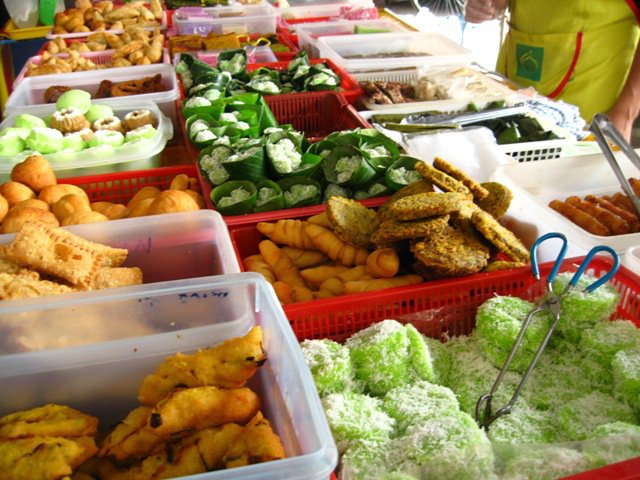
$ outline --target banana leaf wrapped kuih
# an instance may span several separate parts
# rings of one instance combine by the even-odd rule
[[[326,179],[330,182],[350,187],[357,187],[366,185],[376,174],[375,168],[369,164],[359,149],[350,145],[342,145],[335,148],[323,161],[323,170]]]
[[[257,202],[257,190],[255,184],[249,181],[229,181],[213,189],[211,193],[211,198],[217,211],[224,215],[239,215],[253,212]]]
[[[316,180],[309,177],[299,177],[295,176],[281,179],[277,182],[284,194],[285,207],[290,208],[301,207],[320,204],[322,200],[322,185]]]
[[[384,179],[387,186],[394,192],[409,184],[421,179],[420,173],[415,170],[415,163],[422,161],[414,157],[401,155],[398,159],[389,166],[384,175]]]
[[[257,201],[254,210],[255,213],[282,209],[285,208],[285,200],[283,191],[279,184],[269,179],[261,180],[256,186],[257,190]]]

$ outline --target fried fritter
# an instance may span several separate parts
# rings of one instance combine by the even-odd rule
[[[463,184],[472,192],[473,196],[476,201],[481,200],[489,196],[489,192],[485,187],[474,180],[465,173],[443,159],[439,157],[435,157],[433,163],[433,167],[449,175]]]
[[[0,442],[0,478],[15,480],[58,480],[71,474],[74,468],[81,464],[96,452],[95,444],[91,437],[81,437],[77,439],[69,439],[58,437],[35,436],[33,437],[7,440],[3,438]]]
[[[139,399],[142,404],[149,405],[154,405],[176,387],[216,386],[226,388],[235,388],[242,387],[246,382],[266,360],[266,356],[262,346],[262,332],[260,326],[255,326],[243,337],[239,337],[228,340],[218,346],[187,355],[179,353],[166,359],[156,370],[153,374],[147,376],[142,383],[139,393]]]
[[[437,169],[425,162],[419,161],[421,162],[416,162],[415,169],[427,180],[446,192],[455,192],[468,194],[471,197],[471,192],[464,184],[447,174]]]
[[[522,242],[509,230],[501,225],[492,215],[478,208],[472,215],[471,220],[478,231],[490,242],[502,252],[507,254],[513,261],[527,263],[530,261],[529,252]]]
[[[404,197],[420,193],[433,192],[433,184],[425,179],[421,179],[403,187],[391,195],[387,202],[386,202],[378,208],[377,213],[380,219],[383,220],[388,217],[387,212],[388,208],[396,201]]]
[[[151,407],[145,406],[141,406],[131,411],[123,421],[119,422],[110,434],[103,440],[99,453],[99,457],[112,456],[118,461],[130,458],[142,458],[165,440],[149,426],[148,421],[152,411]]]
[[[459,193],[450,192],[446,193],[428,192],[408,196],[400,199],[393,203],[388,209],[389,216],[401,221],[406,221],[423,219],[435,216],[445,215],[459,210],[469,203],[467,195]]]
[[[486,266],[490,254],[489,249],[474,236],[469,234],[458,228],[447,226],[446,228],[422,241],[412,242],[411,250],[419,261],[437,274],[446,277],[453,277],[462,276],[478,272]]]
[[[273,431],[270,423],[259,411],[244,428],[229,449],[223,458],[226,468],[230,468],[282,459],[286,457],[284,449],[279,437]]]
[[[67,406],[54,404],[48,404],[29,410],[10,414],[0,418],[0,438],[14,439],[37,436],[66,437],[94,436],[97,431],[98,419]]]
[[[497,260],[490,263],[487,266],[483,271],[488,272],[504,270],[521,267],[525,265],[525,263],[508,261]]]
[[[379,228],[373,233],[372,240],[378,249],[393,245],[401,240],[414,239],[421,239],[443,230],[448,225],[449,215],[435,216],[428,219],[402,222],[391,219],[387,219],[381,223]]]
[[[506,214],[512,200],[512,191],[505,186],[497,182],[485,182],[481,184],[489,193],[489,195],[481,200],[476,200],[476,204],[495,218],[499,219]]]
[[[347,198],[336,196],[331,196],[327,202],[326,214],[331,228],[340,239],[349,245],[366,248],[371,246],[371,234],[375,231],[379,224],[379,219],[375,210],[367,208],[358,202]]]

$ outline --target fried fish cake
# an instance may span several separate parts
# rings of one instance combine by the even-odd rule
[[[347,198],[336,196],[331,196],[327,202],[327,218],[331,228],[340,239],[349,245],[366,248],[371,247],[371,234],[375,231],[379,224],[379,219],[375,210],[367,208],[358,202]]]
[[[54,404],[49,404],[24,411],[13,413],[0,418],[0,439],[13,439],[37,436],[70,437],[92,436],[96,434],[98,425],[98,419],[67,406]]]
[[[262,332],[260,326],[252,328],[245,336],[231,339],[215,347],[187,355],[179,353],[165,359],[155,372],[144,379],[139,392],[139,399],[142,404],[153,406],[177,386],[193,387],[210,385],[226,388],[235,388],[243,386],[246,382],[266,360],[266,356],[262,346]]]
[[[513,261],[525,263],[529,263],[530,259],[529,252],[522,242],[509,230],[501,225],[493,216],[479,208],[471,215],[471,220],[475,227],[484,237],[501,251],[509,256]]]
[[[497,261],[490,262],[487,266],[483,271],[488,272],[503,270],[507,270],[509,269],[521,267],[525,265],[525,263],[519,262],[496,260]]]
[[[451,192],[464,193],[471,196],[470,190],[461,182],[447,174],[437,169],[425,162],[419,161],[421,162],[416,162],[415,169],[427,180],[446,192]]]
[[[412,242],[411,249],[417,260],[437,274],[446,277],[454,277],[467,275],[481,271],[487,264],[490,253],[488,248],[474,236],[469,234],[458,228],[448,226],[443,230],[421,241]]]
[[[402,221],[407,221],[423,219],[437,216],[446,215],[459,210],[469,203],[467,195],[453,192],[442,193],[432,192],[428,192],[407,196],[398,200],[391,205],[388,210],[390,217]]]
[[[510,189],[503,185],[497,182],[485,182],[481,184],[489,193],[488,196],[480,200],[476,200],[476,204],[495,218],[499,219],[505,215],[512,201],[512,193]]]
[[[489,196],[489,191],[484,186],[477,182],[465,173],[440,157],[435,157],[433,163],[433,167],[447,174],[460,182],[468,188],[476,201],[483,199]]]
[[[449,216],[443,215],[420,220],[402,222],[391,219],[388,219],[382,222],[377,230],[372,234],[372,240],[378,249],[393,245],[397,242],[410,239],[418,239],[426,237],[443,230],[448,224]]]
[[[388,217],[387,212],[388,208],[396,201],[404,197],[420,193],[432,192],[434,191],[433,184],[425,179],[421,179],[403,187],[391,195],[387,202],[386,202],[378,208],[377,213],[380,219],[383,220]]]
[[[261,412],[257,412],[232,444],[223,459],[226,468],[230,468],[271,461],[285,458],[285,451],[280,439],[274,432],[269,421],[263,416]]]

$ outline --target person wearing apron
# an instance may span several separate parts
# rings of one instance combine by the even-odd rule
[[[638,45],[640,34],[640,0],[466,0],[465,15],[467,21],[475,23],[496,18],[509,7],[509,29],[498,55],[496,70],[523,87],[532,86],[540,93],[553,99],[561,100],[578,106],[584,119],[589,122],[596,112],[607,113],[618,130],[629,140],[633,122],[640,112],[640,49]]]

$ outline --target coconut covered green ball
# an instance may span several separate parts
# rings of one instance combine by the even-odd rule
[[[409,359],[409,339],[405,327],[397,321],[391,320],[384,320],[364,329],[351,336],[346,342],[355,371],[356,379],[362,381],[367,392],[379,396],[383,395],[391,389],[404,384],[414,379],[413,371]]]
[[[556,445],[527,445],[518,449],[512,457],[508,459],[506,463],[499,473],[499,479],[504,480],[553,480],[590,469],[590,463],[588,459],[583,453],[573,449],[560,447]]]
[[[409,427],[405,435],[392,440],[389,448],[395,458],[389,459],[393,471],[420,472],[421,478],[471,480],[490,478],[493,472],[493,454],[490,442],[471,416],[460,411],[431,419]]]
[[[605,368],[609,369],[614,356],[618,351],[635,347],[640,346],[640,330],[631,321],[621,320],[597,323],[593,328],[588,329],[583,332],[580,344],[580,348],[583,354],[591,358],[601,364]]]
[[[322,399],[324,410],[339,451],[343,452],[353,441],[362,439],[382,441],[387,440],[395,430],[395,421],[382,410],[382,400],[363,394],[351,392],[333,393],[326,396]]]
[[[340,459],[340,473],[339,478],[343,479],[362,480],[367,480],[380,477],[387,473],[387,455],[389,452],[389,440],[377,440],[359,439],[352,441]]]
[[[459,407],[455,394],[449,388],[423,381],[397,387],[389,391],[383,398],[382,409],[396,421],[398,434],[402,435],[409,426],[421,423],[432,418],[458,411]]]
[[[615,310],[620,298],[618,290],[611,283],[606,283],[590,293],[585,292],[584,288],[596,281],[595,277],[586,274],[581,277],[576,286],[562,301],[561,317],[555,330],[562,336],[575,343],[579,342],[584,331],[601,322],[607,321]],[[558,294],[564,292],[572,277],[573,272],[566,272],[558,275],[553,282],[553,290]]]
[[[300,345],[306,362],[310,369],[318,392],[322,396],[331,393],[337,393],[349,391],[355,389],[354,373],[348,349],[344,346],[331,340],[305,340]]]
[[[80,109],[83,115],[88,112],[92,105],[91,100],[91,95],[85,91],[77,89],[73,89],[62,93],[56,102],[56,110],[75,108]]]
[[[632,407],[637,411],[640,411],[640,347],[620,351],[615,354],[612,361],[612,370],[614,381],[614,391],[617,397]]]
[[[527,444],[530,443],[552,443],[557,441],[558,435],[554,428],[555,424],[554,417],[551,412],[538,410],[532,407],[524,398],[519,397],[513,407],[511,413],[501,416],[490,425],[488,435],[491,441],[495,443]]]
[[[473,334],[479,337],[484,353],[494,366],[501,368],[505,362],[515,342],[523,323],[529,312],[535,308],[535,304],[516,297],[498,296],[485,301],[478,309],[476,317],[476,328]],[[532,360],[551,324],[552,318],[550,312],[541,312],[534,317],[526,331],[519,349],[510,365],[509,370],[520,372],[524,372]]]
[[[588,437],[595,428],[606,423],[619,422],[636,423],[636,416],[630,407],[617,400],[610,395],[595,391],[587,395],[575,399],[560,407],[557,411],[557,419],[559,427],[563,430],[568,440],[582,440]]]
[[[445,343],[442,343],[440,340],[428,337],[423,337],[428,346],[431,357],[434,374],[434,382],[440,384],[445,385],[448,381],[448,377],[451,365],[451,360],[448,349]]]
[[[428,345],[423,335],[411,324],[407,324],[405,327],[409,343],[409,359],[414,373],[417,378],[424,380],[431,381],[435,381],[435,374],[432,359]]]
[[[598,426],[590,434],[583,444],[583,451],[592,463],[592,468],[595,468],[629,459],[640,455],[640,426],[623,422],[615,422]]]

